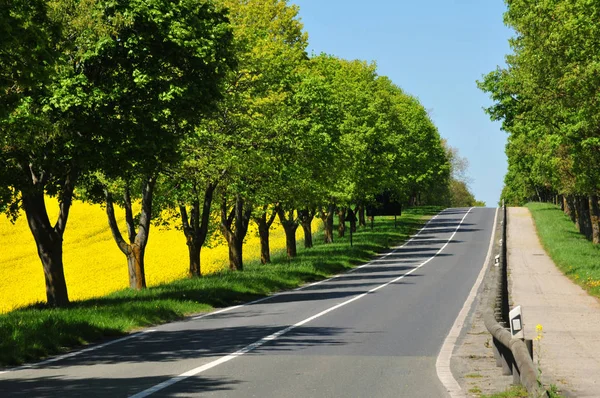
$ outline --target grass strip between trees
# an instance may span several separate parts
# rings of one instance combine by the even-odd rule
[[[139,291],[122,290],[101,298],[72,302],[68,308],[53,309],[40,305],[25,307],[0,316],[0,365],[15,365],[60,353],[85,344],[123,335],[141,328],[176,320],[192,314],[210,311],[214,308],[240,304],[343,272],[372,259],[374,255],[404,241],[430,218],[439,211],[439,207],[419,207],[406,210],[394,228],[394,217],[376,217],[373,231],[369,226],[361,228],[353,236],[353,247],[349,246],[349,230],[344,238],[336,238],[335,244],[323,245],[321,232],[315,238],[315,246],[311,249],[300,249],[298,257],[288,262],[284,252],[274,254],[272,264],[262,265],[257,261],[246,264],[243,272],[225,272],[194,279],[185,279]]]
[[[557,266],[563,273],[593,296],[600,298],[600,246],[595,245],[578,232],[574,224],[569,217],[562,212],[559,207],[552,204],[542,203],[528,203],[526,206],[531,212],[542,244],[548,254]]]

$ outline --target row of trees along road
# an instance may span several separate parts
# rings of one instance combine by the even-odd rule
[[[502,196],[508,204],[519,205],[529,200],[550,201],[561,205],[585,235],[595,243],[600,243],[600,234],[598,193],[600,188],[600,25],[597,16],[600,12],[600,3],[581,0],[555,1],[545,0],[534,3],[522,0],[509,0],[504,22],[515,30],[516,36],[509,41],[513,52],[506,57],[507,66],[488,73],[479,84],[482,89],[490,94],[495,103],[487,110],[493,120],[501,120],[503,129],[509,134],[506,150],[509,167]]]
[[[13,219],[24,213],[36,242],[45,277],[48,304],[59,307],[69,303],[62,261],[62,241],[73,197],[104,205],[115,242],[127,258],[131,288],[145,288],[144,255],[152,221],[178,223],[188,244],[190,276],[201,276],[200,251],[213,232],[220,232],[228,244],[230,269],[242,270],[243,241],[251,221],[258,225],[264,263],[270,262],[269,227],[278,216],[286,232],[288,257],[296,256],[295,230],[302,225],[306,247],[312,246],[311,221],[318,216],[324,221],[326,242],[334,241],[334,214],[339,217],[338,235],[344,235],[347,216],[357,214],[364,225],[364,208],[378,192],[389,191],[402,202],[434,202],[449,197],[450,155],[422,105],[385,77],[378,76],[375,65],[323,55],[307,56],[307,38],[297,15],[298,9],[283,0],[166,0],[124,1],[20,0],[3,1],[0,11],[0,174],[0,208]],[[50,222],[44,201],[46,196],[58,196],[60,209],[57,222]],[[125,208],[126,235],[121,234],[114,211],[115,204]]]

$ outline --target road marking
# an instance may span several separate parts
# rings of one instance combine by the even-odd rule
[[[0,375],[11,372],[27,369],[35,368],[46,364],[55,362],[72,357],[131,339],[139,337],[146,333],[152,332],[156,329],[149,329],[114,340],[108,342],[72,352],[67,354],[57,356],[47,360],[28,365],[25,365],[3,371],[0,371]],[[431,218],[420,230],[401,246],[396,248],[377,259],[371,261],[358,267],[351,269],[345,273],[336,275],[327,279],[312,283],[292,290],[293,291],[298,291],[341,277],[357,270],[374,264],[407,245],[425,229],[430,223],[441,215],[447,210],[444,210]],[[284,294],[288,294],[289,290],[271,295],[239,305],[228,307],[196,316],[191,317],[192,321],[223,313],[269,300]]]
[[[359,269],[370,266],[382,260],[388,256],[396,252],[400,249],[405,247],[417,237],[422,231],[426,229],[429,224],[443,214],[445,210],[444,210],[434,216],[415,234],[401,246],[393,248],[391,251],[378,258],[340,274],[338,274],[326,279],[308,284],[291,290],[292,291],[299,291],[311,287],[322,284],[335,279],[340,278]],[[205,318],[214,315],[234,310],[240,308],[260,303],[272,299],[281,295],[289,294],[291,291],[284,291],[249,302],[200,315],[191,318],[194,320]]]
[[[190,370],[129,397],[132,398],[144,398],[186,379],[199,374],[254,350],[267,343],[276,340],[281,336],[296,328],[323,316],[335,310],[347,305],[398,281],[411,274],[428,263],[440,254],[448,245],[452,240],[460,228],[467,216],[474,208],[470,208],[464,215],[451,237],[446,242],[433,256],[424,261],[414,268],[400,276],[370,290],[320,312],[299,322],[260,339],[231,354],[227,355],[205,364]],[[401,247],[402,247],[412,240],[422,231],[427,227],[425,226],[415,235]],[[387,254],[388,255],[394,253],[398,248]],[[360,267],[364,267],[368,264],[376,262],[374,261]]]
[[[496,208],[491,237],[487,255],[477,279],[471,290],[467,299],[458,315],[443,344],[436,361],[436,370],[438,377],[452,398],[465,398],[466,396],[458,383],[452,374],[450,367],[450,361],[458,338],[470,309],[477,295],[477,292],[482,282],[489,262],[491,258],[495,236],[496,224],[498,216],[498,208]]]

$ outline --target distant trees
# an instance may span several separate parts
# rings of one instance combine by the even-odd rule
[[[189,249],[189,276],[202,276],[200,252],[213,230],[220,231],[229,248],[230,269],[241,271],[243,242],[251,222],[256,222],[261,239],[263,264],[269,262],[269,228],[277,216],[285,229],[288,258],[296,255],[296,230],[302,225],[306,247],[312,246],[311,220],[318,216],[324,221],[326,242],[334,240],[334,216],[338,216],[338,236],[344,236],[347,217],[357,213],[364,224],[364,208],[383,190],[405,203],[418,204],[422,195],[439,202],[450,187],[451,157],[422,105],[384,76],[378,76],[375,64],[323,55],[306,55],[307,37],[297,16],[298,9],[283,0],[176,0],[67,2],[15,1],[0,10],[0,210],[16,218],[23,209],[37,244],[46,279],[48,304],[61,307],[69,302],[62,261],[62,240],[73,195],[105,205],[112,236],[128,261],[130,286],[135,289],[145,288],[144,256],[152,221],[165,209],[175,215]],[[44,201],[47,195],[59,197],[60,213],[54,225],[49,221]],[[115,217],[115,203],[125,209],[126,235],[122,234]]]
[[[600,139],[598,127],[600,123],[600,104],[598,100],[600,52],[600,25],[595,17],[600,10],[600,4],[581,0],[557,2],[548,0],[532,3],[522,0],[511,0],[504,18],[517,34],[510,42],[513,53],[506,57],[507,67],[490,72],[479,84],[480,88],[489,93],[495,103],[487,111],[492,119],[502,121],[503,129],[509,133],[507,148],[509,167],[502,196],[509,204],[519,204],[529,200],[550,201],[561,205],[579,226],[581,232],[596,243],[600,243],[600,228],[598,224],[598,193],[600,186]]]
[[[485,206],[485,202],[477,201],[475,198],[469,187],[470,179],[467,174],[468,164],[469,166],[468,159],[460,156],[457,149],[451,146],[444,140],[444,145],[450,165],[451,172],[449,177],[451,182],[448,184],[449,193],[448,197],[450,206],[455,207]]]

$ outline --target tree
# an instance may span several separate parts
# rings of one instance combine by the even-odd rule
[[[515,30],[516,36],[510,41],[513,53],[507,56],[507,67],[489,73],[479,85],[483,90],[489,92],[495,104],[487,110],[492,118],[503,121],[503,128],[510,134],[508,150],[510,175],[516,178],[507,181],[507,194],[521,193],[520,201],[532,198],[557,202],[557,193],[564,195],[563,208],[572,214],[584,233],[595,241],[600,241],[600,228],[593,225],[598,216],[597,210],[600,171],[600,141],[598,137],[599,108],[597,93],[600,83],[598,71],[599,27],[594,18],[599,9],[596,3],[575,0],[559,2],[549,0],[538,2],[534,5],[522,0],[511,0],[504,21]],[[524,160],[522,154],[528,155]]]
[[[0,180],[0,208],[14,218],[19,215],[19,208],[24,210],[35,241],[44,272],[48,305],[61,306],[68,304],[68,295],[62,260],[62,239],[66,226],[74,184],[78,172],[72,145],[77,138],[56,130],[43,110],[45,100],[49,94],[47,86],[53,77],[53,71],[59,56],[55,43],[60,35],[60,25],[49,17],[46,3],[42,1],[13,1],[0,3]],[[49,219],[44,202],[44,194],[59,196],[60,211],[56,222],[52,224]]]
[[[243,242],[253,211],[269,204],[270,178],[279,165],[275,160],[275,153],[286,146],[286,138],[280,129],[287,118],[286,101],[290,95],[296,68],[306,60],[307,37],[297,16],[298,8],[287,4],[285,0],[218,0],[220,4],[229,10],[234,39],[233,45],[239,60],[238,66],[228,74],[225,85],[225,96],[219,104],[217,115],[204,125],[208,133],[230,149],[227,155],[227,173],[221,189],[221,229],[230,247],[230,268],[239,270],[243,268],[242,258]]]
[[[458,149],[451,146],[444,140],[443,142],[447,157],[450,163],[451,169],[449,184],[449,205],[453,207],[470,207],[474,206],[485,205],[484,203],[476,200],[469,187],[470,179],[467,173],[469,165],[468,159],[467,159],[459,155]]]
[[[103,158],[102,170],[107,179],[123,182],[123,202],[126,212],[128,242],[122,238],[112,211],[113,193],[105,186],[107,213],[112,233],[121,251],[127,256],[131,287],[136,289],[145,288],[144,257],[152,216],[153,193],[160,172],[179,160],[179,143],[184,136],[191,135],[220,97],[220,82],[229,66],[233,65],[230,47],[232,36],[225,13],[211,2],[154,0],[142,2],[100,3],[94,10],[103,22],[110,25],[114,21],[123,20],[110,35],[97,38],[102,45],[96,48],[96,53],[86,55],[85,61],[89,66],[89,73],[85,75],[99,91],[115,93],[113,113],[108,115],[110,131],[104,132],[112,152]],[[137,221],[132,212],[132,195],[135,191],[141,194],[141,211]],[[135,190],[135,184],[142,189]]]

